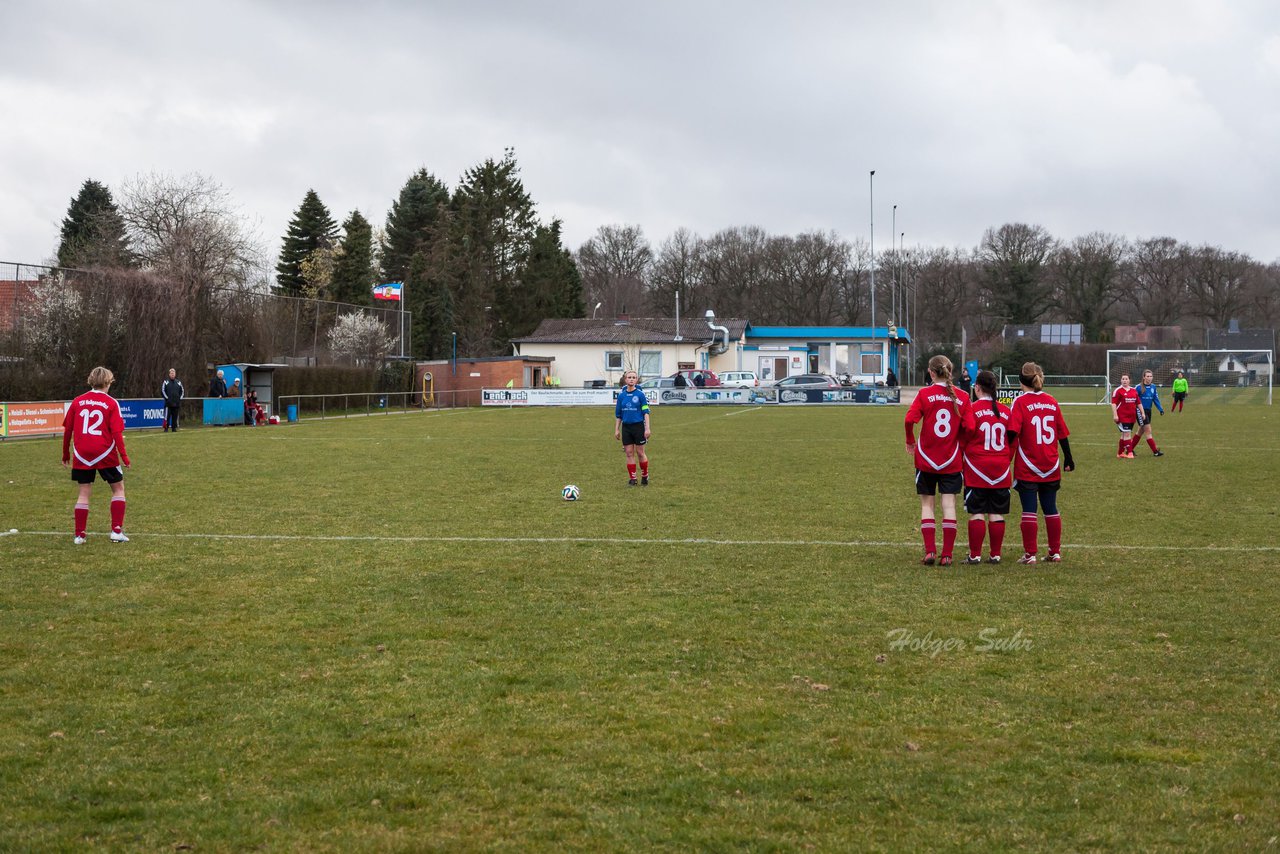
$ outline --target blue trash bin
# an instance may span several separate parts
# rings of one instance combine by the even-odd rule
[[[297,405],[287,405],[287,421],[292,424],[298,420],[298,414]]]

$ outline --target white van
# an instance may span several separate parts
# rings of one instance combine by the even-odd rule
[[[759,386],[759,382],[755,374],[750,371],[726,371],[719,374],[722,387],[743,388],[754,388]]]

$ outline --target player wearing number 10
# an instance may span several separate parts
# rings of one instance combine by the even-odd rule
[[[85,544],[91,487],[96,476],[101,476],[111,487],[111,540],[116,543],[129,541],[122,531],[126,504],[121,466],[130,467],[130,461],[124,445],[123,420],[119,405],[107,392],[114,379],[113,373],[105,367],[94,367],[87,380],[92,390],[73,400],[64,417],[63,466],[71,465],[73,481],[79,484],[79,495],[74,510],[74,544]]]
[[[1007,434],[1011,409],[996,400],[997,386],[995,375],[991,371],[983,370],[978,372],[973,384],[975,430],[963,436],[964,472],[964,505],[970,516],[968,524],[968,556],[964,562],[969,565],[981,563],[982,543],[989,529],[991,538],[990,563],[1000,563],[1005,529],[1005,518],[1010,508],[1010,489],[1012,485],[1012,466]]]
[[[960,451],[961,433],[974,431],[972,408],[968,394],[958,395],[951,381],[953,366],[947,357],[938,355],[929,359],[928,370],[932,383],[918,392],[905,417],[906,451],[914,457],[916,490],[921,500],[921,531],[925,552],[922,564],[932,565],[936,558],[941,566],[950,566],[956,534],[956,497],[962,490],[962,459]],[[937,555],[936,532],[935,491],[941,495],[943,539],[941,553]],[[921,422],[921,433],[917,443],[914,433],[914,425]]]
[[[1026,565],[1036,563],[1038,531],[1037,499],[1043,510],[1048,543],[1048,562],[1061,561],[1062,523],[1056,502],[1062,472],[1075,470],[1068,441],[1069,431],[1057,401],[1043,390],[1044,373],[1041,367],[1032,361],[1022,365],[1020,380],[1023,392],[1014,402],[1011,411],[1008,433],[1009,444],[1015,449],[1014,479],[1022,507],[1021,528],[1025,555],[1018,562]]]

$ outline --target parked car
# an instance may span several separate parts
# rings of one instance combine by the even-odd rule
[[[722,385],[721,380],[715,373],[709,370],[701,369],[695,370],[688,370],[677,372],[683,374],[687,382],[690,387],[698,387],[697,377],[701,376],[703,380],[701,387],[719,387]]]
[[[748,371],[728,371],[720,373],[719,378],[722,386],[726,387],[743,388],[754,388],[759,386],[760,384],[754,372]]]
[[[672,388],[676,387],[674,377],[653,377],[640,383],[640,388],[645,389],[649,389]]]
[[[782,389],[807,389],[811,388],[822,389],[836,389],[841,387],[840,382],[830,375],[822,374],[798,374],[776,381],[772,386]]]

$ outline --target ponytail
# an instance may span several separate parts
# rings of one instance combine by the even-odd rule
[[[1026,362],[1022,367],[1019,382],[1037,392],[1043,391],[1044,379],[1044,372],[1042,368],[1034,362]]]
[[[997,397],[997,389],[995,376],[991,371],[985,370],[980,370],[975,378],[974,385],[989,395],[991,399],[992,411],[994,415],[999,416],[999,409]]]
[[[960,416],[960,404],[951,379],[953,368],[951,361],[945,356],[939,354],[931,358],[928,363],[928,369],[935,378],[944,381],[948,392],[952,400],[956,415]]]

